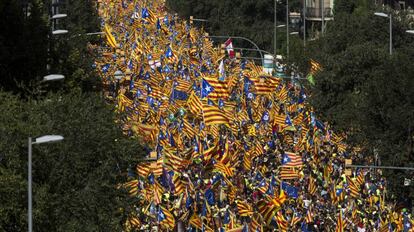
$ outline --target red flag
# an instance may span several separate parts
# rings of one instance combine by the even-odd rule
[[[232,39],[230,37],[225,43],[225,47],[228,53],[230,58],[232,59],[235,58],[235,54],[232,43]]]

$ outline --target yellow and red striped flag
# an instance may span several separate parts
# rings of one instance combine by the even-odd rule
[[[282,88],[279,92],[278,95],[279,100],[282,102],[286,102],[288,99],[288,90],[284,84]]]
[[[151,170],[151,164],[147,162],[143,163],[141,163],[136,166],[136,171],[140,177],[146,178],[150,172]]]
[[[308,224],[312,222],[313,222],[313,217],[312,206],[309,206],[308,211],[307,209],[307,214],[305,218],[306,223],[308,223]]]
[[[300,177],[298,171],[296,169],[289,167],[282,167],[279,173],[279,178],[283,180],[296,179]]]
[[[288,224],[289,226],[288,222],[283,215],[281,211],[280,210],[277,214],[276,219],[276,221],[281,232],[282,231],[287,231],[288,229]]]
[[[251,159],[250,154],[246,153],[243,157],[243,166],[246,171],[250,171],[252,167]]]
[[[129,195],[133,196],[137,195],[138,191],[138,180],[132,180],[124,184],[124,186],[128,191]]]
[[[201,115],[203,109],[203,105],[200,99],[196,96],[194,92],[192,92],[187,101],[187,106],[188,104],[189,109],[193,114],[197,115]]]
[[[200,218],[201,217],[196,216],[198,215],[194,213],[189,220],[189,224],[193,226],[197,229],[202,229],[202,222]]]
[[[365,180],[365,176],[362,170],[359,175],[357,177],[355,181],[359,186],[365,185],[364,184]]]
[[[239,215],[243,217],[250,217],[252,216],[254,211],[253,210],[252,206],[246,202],[242,201],[238,200],[240,201],[237,201],[237,207]]]
[[[218,80],[218,78],[214,76],[204,76],[203,78],[213,87],[214,91],[213,90],[210,94],[209,92],[208,98],[213,99],[227,99],[229,96],[228,85],[226,81],[222,81]]]
[[[279,208],[278,208],[272,204],[270,204],[266,201],[263,200],[259,201],[257,205],[259,213],[261,214],[263,218],[266,225],[269,225],[275,213]]]
[[[344,232],[344,222],[342,212],[342,211],[341,209],[338,215],[336,227],[335,232]]]
[[[164,153],[164,159],[165,157],[164,163],[166,166],[167,167],[176,172],[179,172],[186,167],[188,163],[187,161],[171,151],[168,150],[170,149],[165,148]]]
[[[161,225],[162,225],[167,228],[172,229],[175,227],[175,219],[173,214],[166,208],[161,205],[160,206],[160,211],[158,214],[158,219],[164,218],[162,219],[164,220],[159,220]],[[163,213],[164,217],[162,215]]]
[[[314,195],[316,193],[317,187],[316,189],[316,185],[315,181],[316,182],[314,178],[310,177],[309,180],[308,191],[310,195]]]
[[[280,126],[285,126],[286,124],[286,115],[284,114],[277,114],[275,115],[274,116],[274,124],[276,124]]]
[[[302,220],[301,214],[300,216],[297,212],[294,212],[293,216],[292,217],[290,225],[293,227],[295,225]]]
[[[352,177],[347,176],[346,179],[347,177],[348,186],[350,191],[350,195],[355,198],[358,198],[359,196],[360,187],[358,183],[357,185],[351,178]]]
[[[275,80],[279,80],[280,79],[268,80],[272,77],[268,77],[260,76],[262,77],[256,76],[258,77],[249,77],[249,80],[253,82],[254,88],[254,92],[258,95],[263,95],[270,94],[275,91],[277,86],[278,86],[279,82]]]
[[[112,30],[109,25],[105,25],[104,30],[104,32],[106,36],[108,44],[113,48],[119,47],[118,46],[118,45],[115,38],[112,34]]]
[[[180,174],[174,173],[174,175],[172,181],[174,185],[174,189],[176,194],[180,194],[184,192],[185,188],[185,186],[179,175]]]
[[[296,153],[289,152],[285,152],[285,153],[282,158],[282,163],[283,167],[299,167],[303,166],[302,156],[301,158],[301,156],[296,154]]]
[[[259,222],[261,222],[260,218],[261,217],[257,214],[252,217],[252,220],[250,224],[250,230],[253,231],[258,231],[262,232],[263,231],[263,227],[261,223]]]
[[[214,168],[225,176],[228,177],[232,177],[234,175],[234,171],[232,170],[235,168],[230,168],[226,165],[221,162],[217,162],[214,166]]]
[[[229,121],[224,112],[217,107],[212,105],[204,104],[203,102],[203,111],[204,121],[207,127],[209,125],[224,124],[229,124]]]

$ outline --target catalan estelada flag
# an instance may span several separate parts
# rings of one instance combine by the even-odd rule
[[[212,86],[213,87],[213,91],[212,92],[208,94],[208,97],[212,99],[227,99],[229,96],[228,86],[227,81],[220,81],[217,76],[210,75],[212,76],[204,76],[204,80],[208,82],[208,84]]]
[[[296,153],[289,152],[285,152],[282,157],[282,165],[285,167],[301,167],[303,164],[302,158],[301,156],[296,154]]]

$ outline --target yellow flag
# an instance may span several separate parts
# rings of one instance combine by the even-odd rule
[[[117,43],[113,35],[112,35],[110,27],[107,25],[105,25],[104,30],[107,40],[108,44],[112,47],[115,48],[117,47]]]

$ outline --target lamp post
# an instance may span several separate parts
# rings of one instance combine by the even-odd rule
[[[287,60],[289,57],[289,0],[286,0],[286,31],[287,47]]]
[[[321,27],[322,35],[324,34],[325,26],[325,22],[324,7],[325,9],[324,5],[324,1],[326,0],[321,0]]]
[[[380,12],[375,12],[374,15],[381,17],[389,18],[389,54],[392,55],[392,16],[391,14],[387,14]]]
[[[289,34],[289,29],[287,28],[288,35],[287,33],[286,37],[287,35],[287,43],[286,47],[287,51],[286,49],[287,53],[287,57],[286,57],[288,60],[289,56],[289,39],[290,35],[296,35],[300,33],[298,32],[290,32]]]
[[[410,34],[414,34],[414,30],[406,30],[406,33]]]
[[[303,0],[304,4],[303,5],[303,28],[304,26],[303,33],[303,37],[304,49],[306,46],[306,0]]]
[[[276,60],[277,52],[277,4],[278,0],[274,0],[274,57]]]
[[[49,18],[49,19],[51,22],[51,34],[52,35],[48,34],[48,51],[47,49],[48,55],[48,61],[46,68],[48,72],[49,72],[51,68],[51,64],[49,62],[51,62],[51,55],[52,45],[50,39],[51,39],[51,35],[54,36],[66,34],[68,33],[68,30],[60,29],[56,29],[57,22],[62,19],[66,18],[69,15],[59,13],[59,7],[58,9],[59,2],[55,0],[52,0],[52,5],[51,14],[52,14]]]
[[[274,46],[275,44],[274,51],[274,56],[276,59],[277,53],[277,30],[278,28],[282,28],[286,26],[287,25],[283,24],[281,25],[277,25],[274,30],[274,37],[275,35],[274,42]]]
[[[34,144],[38,144],[56,142],[60,141],[64,139],[63,136],[57,135],[47,135],[36,138],[34,142],[33,142],[31,137],[28,138],[28,231],[31,232],[33,231],[32,214],[32,145]]]

